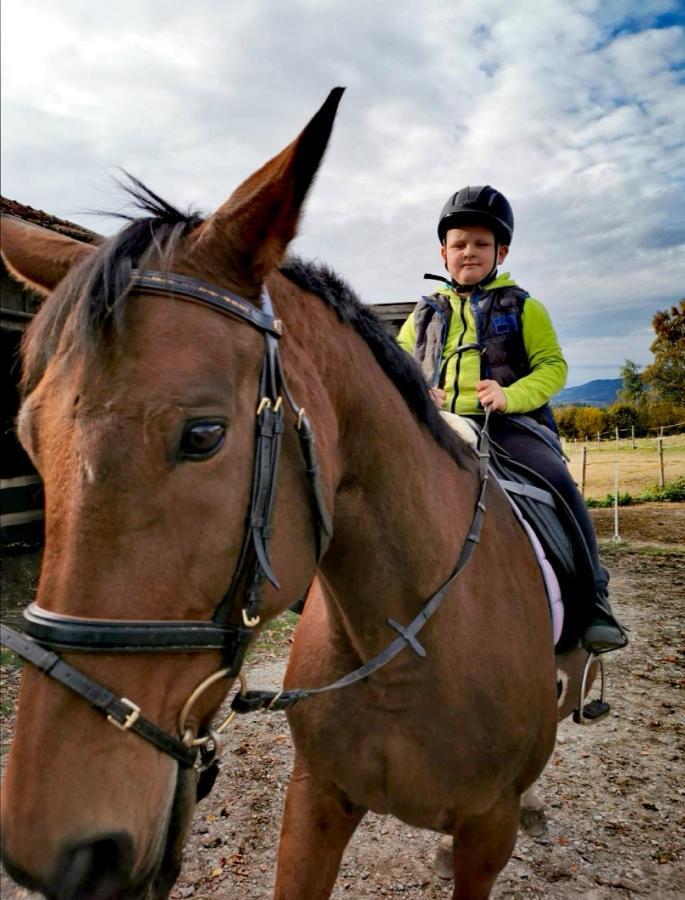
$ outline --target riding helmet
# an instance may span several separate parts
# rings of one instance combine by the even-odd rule
[[[487,228],[493,232],[498,244],[507,246],[511,243],[514,227],[514,218],[511,206],[504,195],[489,185],[464,187],[449,197],[441,213],[438,225],[439,242],[444,243],[445,235],[449,229],[472,225],[479,225]]]

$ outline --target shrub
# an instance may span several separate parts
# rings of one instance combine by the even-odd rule
[[[685,475],[667,483],[662,487],[655,485],[641,493],[636,499],[641,502],[652,502],[656,501],[667,502],[681,502],[685,501]]]
[[[612,493],[607,495],[603,498],[587,498],[585,502],[588,508],[603,508],[612,507],[614,504],[614,494]],[[618,506],[624,506],[631,505],[635,502],[632,496],[627,493],[618,493]]]

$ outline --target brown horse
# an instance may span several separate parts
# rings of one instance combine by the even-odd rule
[[[478,460],[441,422],[415,366],[332,273],[283,258],[331,132],[340,92],[335,90],[296,141],[249,178],[211,218],[187,217],[138,187],[147,213],[97,248],[8,219],[3,226],[3,255],[15,275],[48,296],[23,346],[24,398],[18,433],[45,481],[46,541],[38,594],[27,626],[37,640],[20,649],[27,657],[2,799],[5,865],[16,879],[57,899],[165,897],[175,878],[196,795],[192,745],[205,732],[240,667],[245,637],[290,605],[321,572],[299,627],[287,675],[288,685],[321,687],[369,661],[403,630],[454,571],[475,519],[481,484]],[[275,896],[303,900],[329,897],[344,847],[367,809],[393,814],[408,823],[454,836],[455,898],[485,898],[514,847],[521,795],[539,776],[554,745],[557,716],[556,669],[544,584],[531,547],[500,488],[491,482],[479,540],[468,566],[445,590],[445,600],[417,639],[371,676],[343,689],[304,699],[289,712],[297,758],[287,797]],[[306,425],[301,403],[316,434],[317,457],[291,424]],[[278,474],[273,440],[286,407]],[[232,642],[229,663],[217,635]],[[287,381],[286,404],[275,398]]]

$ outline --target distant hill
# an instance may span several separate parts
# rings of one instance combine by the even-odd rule
[[[582,385],[566,388],[559,392],[551,401],[552,406],[573,405],[582,405],[602,407],[612,404],[616,401],[623,384],[622,379],[604,379],[594,380]]]

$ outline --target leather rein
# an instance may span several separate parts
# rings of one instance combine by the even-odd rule
[[[359,668],[328,685],[319,688],[272,691],[247,691],[240,671],[255,627],[259,624],[264,580],[279,588],[269,557],[285,402],[293,412],[308,481],[315,526],[317,558],[320,562],[332,535],[332,524],[325,504],[313,432],[304,410],[295,403],[286,385],[278,345],[283,323],[275,317],[267,288],[262,288],[261,309],[228,290],[188,276],[149,270],[133,270],[130,286],[144,293],[168,295],[181,300],[198,303],[227,316],[239,318],[263,334],[265,345],[256,413],[257,420],[251,496],[244,539],[233,579],[210,621],[180,620],[114,620],[76,617],[47,611],[32,603],[25,609],[23,633],[0,624],[0,643],[87,701],[121,731],[133,731],[186,768],[195,768],[199,771],[198,800],[209,792],[216,776],[221,736],[235,714],[263,709],[283,710],[308,697],[355,684],[381,668],[409,645],[420,658],[427,655],[416,636],[441,604],[453,582],[466,566],[478,542],[484,514],[489,455],[488,416],[479,441],[480,481],[474,515],[454,570],[406,627],[388,617],[387,624],[399,635],[389,646]],[[123,653],[222,651],[222,667],[198,685],[185,703],[178,720],[179,737],[164,731],[141,714],[140,707],[127,698],[121,698],[65,661],[56,651]],[[241,688],[232,701],[232,711],[222,724],[199,736],[186,724],[193,704],[205,689],[222,678],[240,679]],[[240,592],[240,624],[236,624],[235,600]]]

